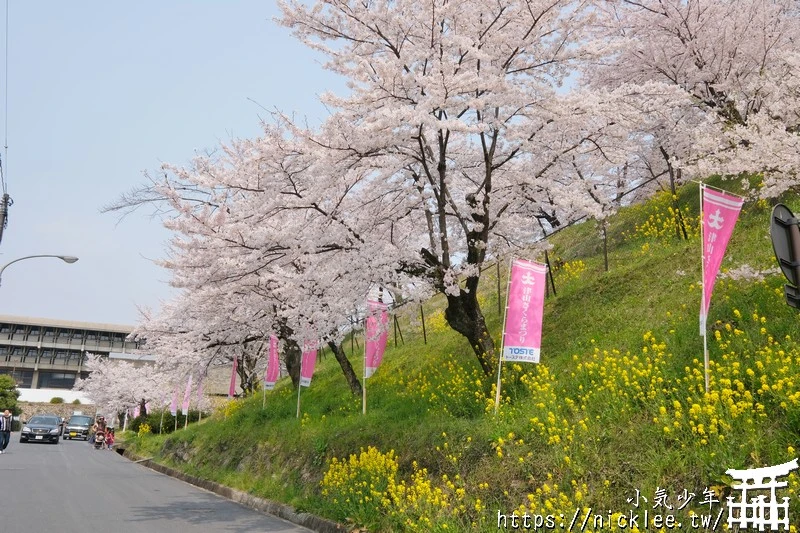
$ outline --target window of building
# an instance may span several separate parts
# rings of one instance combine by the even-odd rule
[[[22,325],[16,325],[13,330],[12,337],[13,338],[17,340],[24,340],[25,336],[26,326]]]
[[[8,334],[12,332],[12,328],[10,324],[1,324],[0,327],[0,333],[4,334]]]
[[[45,328],[44,330],[43,337],[47,339],[51,339],[55,337],[55,332],[56,334],[55,328]]]
[[[16,381],[17,387],[24,388],[30,388],[32,383],[33,375],[33,370],[20,370],[0,369],[0,374],[9,375]]]
[[[38,388],[71,389],[74,385],[76,376],[72,373],[50,372],[39,372]]]
[[[25,353],[23,362],[30,363],[35,363],[39,355],[39,350],[36,348],[28,348]]]

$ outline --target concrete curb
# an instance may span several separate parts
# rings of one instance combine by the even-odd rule
[[[158,472],[180,480],[213,493],[251,509],[278,517],[290,522],[307,528],[319,533],[338,533],[350,531],[347,527],[339,523],[306,513],[299,513],[290,506],[254,496],[245,492],[228,487],[212,481],[189,475],[169,467],[164,466],[146,458],[140,458],[125,450],[119,450],[120,454],[125,458]]]

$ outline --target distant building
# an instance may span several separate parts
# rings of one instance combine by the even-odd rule
[[[86,378],[89,373],[84,369],[88,353],[103,355],[116,359],[147,361],[153,358],[140,353],[141,342],[130,342],[125,339],[133,330],[133,326],[93,323],[0,315],[0,373],[12,376],[17,382],[23,399],[27,391],[42,389],[70,390],[78,378]]]

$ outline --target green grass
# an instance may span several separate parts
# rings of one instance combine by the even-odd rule
[[[793,459],[790,447],[800,448],[800,394],[791,377],[800,372],[797,311],[783,303],[781,274],[768,275],[763,281],[718,280],[708,320],[721,339],[709,338],[714,373],[711,396],[702,392],[703,344],[698,332],[700,239],[678,240],[670,226],[645,234],[642,224],[665,214],[671,199],[661,196],[646,204],[624,208],[608,222],[610,271],[604,272],[601,240],[595,222],[578,224],[551,237],[551,257],[568,263],[554,273],[557,295],[546,300],[541,365],[504,365],[503,403],[499,416],[493,416],[494,376],[484,377],[467,342],[443,324],[443,298],[435,297],[424,304],[428,344],[423,341],[419,305],[410,305],[398,311],[403,341],[391,334],[383,366],[367,383],[368,413],[361,415],[361,398],[352,397],[333,356],[321,359],[311,387],[301,390],[302,419],[295,418],[297,394],[284,379],[268,396],[263,410],[261,394],[238,402],[242,405],[171,435],[131,439],[139,455],[151,455],[173,467],[340,521],[384,531],[496,530],[496,512],[572,512],[579,507],[627,512],[632,506],[625,501],[638,489],[651,500],[657,488],[667,488],[672,502],[684,488],[701,496],[706,487],[727,495],[725,470],[782,463]],[[762,271],[776,265],[768,235],[770,206],[753,202],[746,205],[729,246],[723,270],[747,264]],[[479,301],[498,346],[503,317],[498,313],[497,274],[493,266],[484,272]],[[335,486],[335,475],[374,483],[392,476],[391,488],[376,489],[378,496]],[[696,184],[681,189],[678,201],[696,220],[699,198]],[[359,374],[363,355],[363,336],[357,346],[347,339],[343,345]],[[800,517],[797,476],[792,475],[789,488],[794,517]],[[386,458],[398,468],[396,475],[380,470]],[[351,462],[337,471],[335,460],[354,456]],[[505,291],[507,265],[502,265],[500,282]],[[800,208],[797,198],[786,198],[791,209]],[[738,184],[714,182],[734,192]],[[372,446],[379,454],[357,456]],[[774,388],[760,390],[765,380]]]

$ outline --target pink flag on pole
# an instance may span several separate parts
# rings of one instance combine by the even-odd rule
[[[316,342],[309,341],[305,341],[302,355],[301,366],[301,373],[300,386],[309,387],[314,371],[317,355]]]
[[[178,398],[179,391],[177,385],[173,393],[172,400],[170,406],[170,412],[172,416],[176,416],[177,414]]]
[[[269,354],[266,372],[265,375],[265,390],[273,390],[276,382],[279,376],[280,368],[280,364],[278,350],[278,338],[274,335],[270,336]]]
[[[137,405],[134,409],[134,418],[138,418],[140,414],[140,407],[137,403]]]
[[[185,415],[188,414],[190,403],[191,392],[192,380],[192,375],[190,374],[188,378],[185,392],[182,407],[182,411]]]
[[[542,321],[546,276],[546,265],[519,259],[515,259],[512,264],[503,341],[503,360],[509,361],[539,363],[540,354]]]
[[[228,397],[229,399],[235,397],[235,392],[236,378],[238,366],[238,357],[234,357],[233,361],[232,372],[230,381]]]
[[[707,315],[713,290],[718,272],[744,200],[740,197],[722,192],[711,190],[704,186],[701,189],[702,197],[703,269],[703,292],[700,313],[700,325],[701,335],[705,336]]]
[[[374,301],[368,301],[368,314],[366,320],[365,379],[371,377],[380,365],[384,354],[388,339],[388,323],[389,319],[386,304]]]

